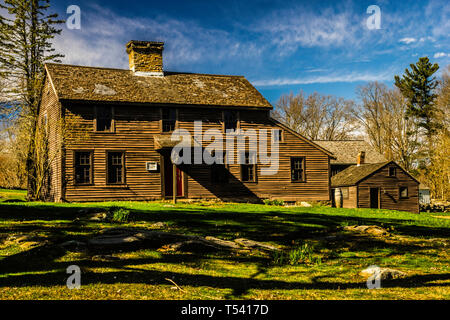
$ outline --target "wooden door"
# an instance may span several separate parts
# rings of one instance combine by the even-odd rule
[[[164,159],[164,185],[165,197],[168,198],[173,196],[173,164],[172,164],[170,156],[165,156]],[[181,169],[177,167],[176,170],[176,177],[177,195],[178,197],[182,197],[184,195],[183,190],[183,173]]]
[[[380,208],[379,201],[379,188],[370,188],[370,208],[374,208],[378,209]]]

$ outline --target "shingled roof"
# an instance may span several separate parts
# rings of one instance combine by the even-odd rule
[[[381,162],[383,163],[367,164],[363,164],[359,166],[355,165],[349,167],[333,176],[331,179],[331,186],[334,187],[352,186],[357,184],[360,181],[381,168],[390,163],[391,162]]]
[[[131,70],[100,68],[48,63],[46,66],[47,74],[60,100],[91,101],[126,103],[160,104],[195,105],[220,106],[228,106],[273,109],[271,105],[243,76],[235,76],[164,72],[163,76],[148,77],[135,75]]]
[[[385,157],[376,151],[367,143],[363,140],[345,140],[341,141],[329,140],[328,141],[322,140],[314,141],[314,142],[325,149],[331,151],[335,155],[336,159],[329,162],[332,164],[356,164],[358,152],[365,151],[365,163],[380,163],[388,161]]]

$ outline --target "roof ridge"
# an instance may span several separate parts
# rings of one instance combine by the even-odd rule
[[[121,71],[128,72],[133,72],[131,71],[132,70],[119,68],[103,67],[88,66],[82,65],[69,64],[61,63],[53,63],[49,62],[51,63],[45,63],[45,65],[65,66],[70,67],[86,68],[90,69],[107,70]],[[164,73],[173,74],[185,74],[192,75],[207,76],[226,77],[230,77],[245,78],[245,76],[241,75],[230,75],[218,74],[198,73],[192,72],[170,71],[164,71]]]

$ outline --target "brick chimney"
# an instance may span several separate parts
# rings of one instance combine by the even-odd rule
[[[366,152],[362,151],[358,153],[357,158],[357,166],[359,166],[365,163],[365,153]]]
[[[142,41],[138,41],[132,40],[126,44],[126,49],[129,56],[129,66],[132,71],[138,76],[163,76],[163,57],[162,55],[164,47],[164,42]]]

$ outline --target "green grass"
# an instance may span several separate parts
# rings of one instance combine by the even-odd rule
[[[16,201],[18,202],[27,200],[26,199],[26,191],[24,190],[19,190],[1,189],[0,187],[0,202]]]
[[[180,203],[175,205],[168,202],[119,202],[58,204],[37,202],[33,203],[24,202],[24,192],[0,190],[0,299],[450,299],[449,247],[450,220],[435,218],[430,214],[415,214],[383,210],[353,209],[341,209],[322,207],[305,208],[247,204]],[[160,249],[160,245],[150,244],[99,250],[91,247],[79,249],[65,249],[57,244],[70,240],[85,241],[103,229],[111,227],[149,229],[157,222],[165,222],[165,231],[215,237],[227,240],[245,238],[263,242],[283,248],[283,253],[276,256],[257,251],[200,253],[172,252]],[[387,283],[379,290],[366,289],[364,278],[358,272],[372,264],[401,270],[408,274],[407,278]],[[357,225],[377,225],[389,230],[390,236],[377,237],[359,236],[342,231],[342,226]],[[70,290],[64,285],[68,276],[64,271],[71,264],[81,266],[81,290]],[[120,225],[113,221],[99,222],[79,219],[86,211],[94,213],[105,212],[116,212]],[[113,259],[99,259],[98,255],[110,255]],[[183,290],[179,290],[168,279],[173,281]]]

